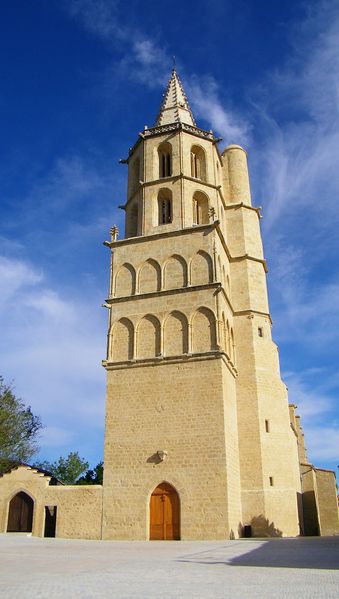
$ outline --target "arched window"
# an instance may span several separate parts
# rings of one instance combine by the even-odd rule
[[[160,145],[158,149],[159,163],[159,178],[168,177],[172,175],[172,148],[170,143],[166,142]]]
[[[206,167],[205,152],[201,147],[197,146],[192,146],[191,151],[191,176],[197,179],[206,180]]]
[[[159,225],[171,223],[172,221],[172,195],[171,191],[166,189],[167,190],[160,190],[158,197],[158,223]]]
[[[206,224],[209,222],[208,213],[208,199],[206,195],[201,192],[196,192],[193,197],[193,223],[196,225],[202,224]]]

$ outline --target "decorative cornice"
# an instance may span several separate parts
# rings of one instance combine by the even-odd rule
[[[127,301],[131,301],[141,299],[147,299],[153,297],[165,296],[169,295],[198,291],[206,289],[216,289],[220,287],[220,282],[212,282],[214,283],[209,283],[197,285],[188,285],[183,287],[171,289],[163,289],[158,291],[141,293],[136,293],[132,295],[125,296],[119,297],[110,297],[104,301],[110,305]]]
[[[222,350],[211,350],[211,351],[192,354],[189,353],[175,356],[165,356],[161,355],[151,358],[138,359],[136,358],[126,361],[116,362],[109,359],[102,360],[102,366],[107,370],[119,370],[128,368],[151,367],[155,365],[167,365],[180,362],[192,362],[205,360],[222,359],[235,378],[238,374],[237,370],[233,364],[228,358],[226,352]]]
[[[218,141],[214,136],[213,132],[204,130],[192,125],[187,124],[182,122],[176,122],[168,124],[155,126],[151,128],[145,128],[143,132],[138,134],[144,139],[153,136],[162,135],[170,132],[182,130],[191,134],[202,138],[207,139],[215,143]],[[132,147],[131,153],[134,149]]]
[[[164,232],[155,233],[155,234],[131,237],[115,241],[115,242],[104,241],[103,244],[107,247],[112,248],[120,246],[138,243],[142,243],[147,241],[164,238],[173,237],[179,236],[183,234],[189,234],[195,231],[199,231],[203,230],[214,229],[217,221],[214,222],[200,225],[196,225],[191,227]]]

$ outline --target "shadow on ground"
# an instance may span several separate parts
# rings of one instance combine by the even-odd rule
[[[339,570],[339,537],[292,538],[278,538],[266,540],[255,539],[235,541],[205,552],[183,556],[179,561],[212,565],[216,564],[228,566],[288,568]]]

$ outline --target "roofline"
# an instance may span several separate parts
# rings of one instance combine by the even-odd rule
[[[48,471],[38,467],[33,466],[29,464],[21,462],[16,462],[18,463],[13,463],[13,465],[7,469],[2,472],[0,472],[0,478],[4,475],[9,473],[14,470],[17,470],[20,466],[28,468],[44,475],[45,476],[55,480],[61,485],[65,484],[52,473]]]

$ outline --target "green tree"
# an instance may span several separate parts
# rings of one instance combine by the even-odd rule
[[[66,458],[61,457],[54,462],[43,461],[34,464],[34,467],[40,468],[51,473],[62,482],[69,485],[76,484],[78,479],[89,467],[89,463],[80,457],[78,452],[70,452]]]
[[[14,395],[11,385],[7,385],[4,380],[0,375],[0,472],[4,471],[10,467],[21,462],[27,462],[38,450],[37,441],[37,437],[42,425],[39,417],[35,416],[32,412],[30,406],[26,407],[23,401]]]
[[[102,485],[103,483],[103,463],[101,460],[93,470],[91,469],[87,470],[87,472],[83,476],[78,479],[76,484],[79,485]]]

